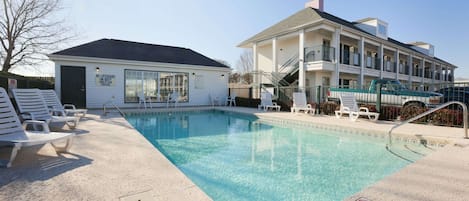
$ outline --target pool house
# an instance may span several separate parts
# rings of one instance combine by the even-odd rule
[[[82,108],[102,108],[104,104],[112,102],[120,108],[140,107],[139,99],[144,99],[154,107],[163,107],[167,105],[167,100],[173,92],[179,93],[178,104],[182,106],[193,106],[210,105],[209,96],[216,97],[227,97],[228,80],[230,68],[193,50],[185,48],[142,43],[111,39],[101,39],[73,47],[47,55],[55,64],[55,89],[63,103],[72,103]]]

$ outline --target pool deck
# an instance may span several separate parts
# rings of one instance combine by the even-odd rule
[[[80,123],[74,132],[78,133],[70,153],[57,155],[50,145],[22,148],[10,169],[0,168],[0,200],[143,200],[212,200],[183,174],[142,136],[134,129],[118,113],[110,113],[104,116],[101,110],[92,110]],[[355,194],[346,200],[469,200],[469,140],[463,139],[464,129],[409,124],[395,130],[393,135],[427,140],[436,146],[447,143],[446,147],[440,148],[416,162]],[[340,119],[330,116],[313,116],[305,114],[293,114],[285,112],[260,112],[252,108],[232,107],[216,107],[221,110],[241,112],[256,115],[263,119],[281,119],[287,122],[299,122],[323,126],[336,129],[373,131],[386,135],[387,131],[396,123],[390,122],[372,122],[361,118],[354,123],[345,118]],[[0,148],[0,158],[8,155],[9,148]],[[179,108],[176,110],[192,110],[195,108]],[[164,111],[168,109],[154,109],[151,111]],[[72,132],[65,128],[64,132]],[[207,109],[202,107],[195,109]]]

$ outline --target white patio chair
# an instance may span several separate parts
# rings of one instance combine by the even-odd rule
[[[281,106],[276,103],[272,101],[272,95],[270,93],[266,92],[262,92],[261,95],[261,104],[257,106],[259,110],[262,109],[265,111],[266,111],[270,108],[271,109],[275,109],[280,112]]]
[[[301,92],[294,92],[293,95],[293,107],[292,105],[291,110],[292,114],[294,112],[304,111],[305,115],[306,114],[309,112],[311,112],[311,114],[315,114],[315,108],[312,107],[311,104],[307,104],[306,95],[305,93]]]
[[[233,106],[231,105],[236,106],[236,93],[232,92],[231,91],[231,95],[227,97],[225,103],[226,101],[226,106],[231,106],[229,107]]]
[[[171,103],[174,103],[174,107],[177,107],[177,103],[179,102],[179,98],[180,98],[179,94],[176,90],[175,92],[171,93],[168,98],[167,101],[167,107],[166,105],[167,109]]]
[[[355,121],[359,118],[358,117],[362,115],[367,116],[370,120],[375,121],[379,118],[379,113],[374,112],[370,112],[368,108],[364,107],[358,107],[355,97],[353,94],[343,94],[341,95],[340,96],[340,103],[341,101],[340,109],[336,111],[335,112],[336,117],[339,118],[344,114],[348,114],[350,119],[350,120]]]
[[[59,122],[66,123],[69,128],[74,129],[77,125],[80,117],[70,116],[66,116],[64,109],[60,108],[49,109],[39,89],[12,89],[13,96],[18,107],[18,111],[23,119],[28,120],[37,120],[44,121],[49,124]]]
[[[53,90],[40,90],[43,98],[49,108],[56,109],[63,109],[67,115],[70,114],[80,114],[81,118],[85,116],[87,112],[87,109],[78,109],[72,104],[62,104],[55,91]]]
[[[66,133],[50,132],[46,122],[29,120],[23,123],[24,128],[31,124],[34,127],[42,127],[43,131],[25,131],[22,126],[8,95],[4,89],[0,87],[0,110],[1,114],[0,123],[0,146],[12,146],[10,157],[3,166],[10,167],[15,158],[18,151],[23,147],[38,145],[42,144],[51,143],[57,152],[68,152],[71,146],[74,135],[73,133]],[[61,140],[66,140],[66,145],[63,147],[58,147],[52,143]]]
[[[210,104],[213,106],[211,107],[215,106],[219,106],[221,105],[220,98],[217,96],[212,95],[214,94],[209,94],[209,98]]]

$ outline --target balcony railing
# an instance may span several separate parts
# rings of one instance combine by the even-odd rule
[[[334,61],[335,59],[335,49],[334,47],[319,45],[321,46],[317,46],[309,47],[305,48],[305,62],[325,61]]]
[[[348,55],[343,54],[345,55],[343,55],[343,59],[341,63],[343,64],[350,65],[359,66],[361,65],[360,58],[360,54],[357,52],[352,52]]]
[[[396,66],[395,68],[396,63],[392,61],[386,61],[384,62],[384,66],[383,70],[389,72],[396,72]]]
[[[376,57],[372,57],[368,56],[367,58],[366,56],[366,67],[368,68],[377,69],[375,70],[380,70],[380,59]]]

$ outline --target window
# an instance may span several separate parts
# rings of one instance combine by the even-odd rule
[[[180,101],[188,101],[188,90],[189,86],[188,79],[188,73],[159,72],[153,71],[125,70],[125,103],[133,103],[138,102],[139,96],[144,96],[151,99],[152,102],[165,102],[169,96],[169,94],[176,91],[179,92],[180,97]]]
[[[378,24],[378,33],[383,36],[387,36],[387,33],[386,26],[382,24]]]

